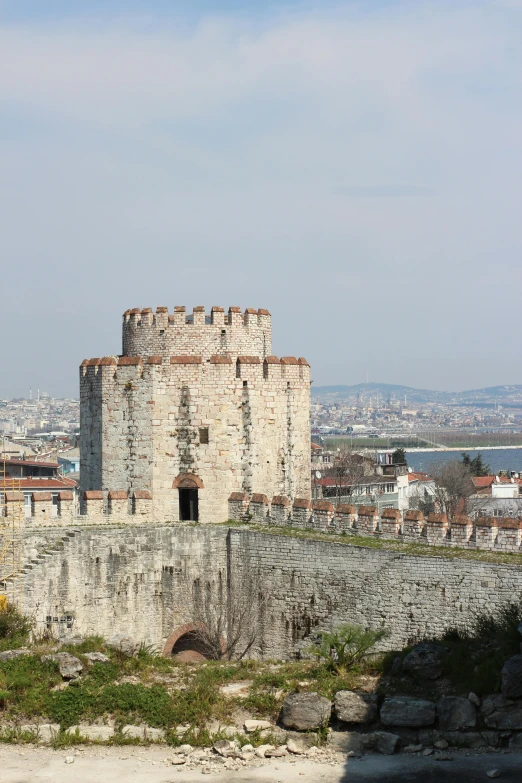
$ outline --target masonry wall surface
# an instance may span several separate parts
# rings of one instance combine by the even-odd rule
[[[413,638],[439,634],[449,627],[466,626],[478,610],[492,612],[522,594],[522,567],[425,556],[415,556],[336,543],[279,536],[244,529],[213,526],[154,526],[98,527],[63,530],[61,543],[57,543],[56,531],[50,530],[49,551],[27,569],[23,579],[23,611],[35,617],[39,628],[50,627],[56,634],[99,634],[108,637],[121,633],[162,649],[167,638],[179,627],[195,620],[203,596],[215,603],[231,599],[239,591],[248,591],[253,583],[266,598],[266,606],[255,593],[251,598],[257,605],[259,641],[255,654],[268,658],[291,658],[303,647],[310,632],[346,621],[373,627],[383,625],[392,632],[383,647],[396,650]],[[41,549],[47,531],[27,531],[27,555]]]
[[[123,356],[85,360],[80,369],[80,407],[81,491],[125,491],[129,496],[135,491],[146,491],[152,494],[154,519],[159,522],[179,521],[179,488],[198,488],[199,522],[225,522],[228,517],[228,497],[235,492],[259,492],[270,496],[310,497],[310,367],[304,359],[271,357],[271,321],[267,311],[224,312],[212,311],[212,323],[206,323],[205,313],[195,309],[192,322],[186,322],[184,307],[170,316],[161,307],[157,313],[135,310],[123,315]]]

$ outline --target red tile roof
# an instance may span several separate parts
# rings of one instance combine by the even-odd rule
[[[4,487],[7,490],[17,489],[35,491],[43,491],[73,489],[77,483],[74,479],[70,479],[65,477],[55,478],[38,478],[26,477],[21,479],[11,478],[2,479],[0,483],[0,492]]]

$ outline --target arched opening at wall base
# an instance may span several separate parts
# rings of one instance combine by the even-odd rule
[[[168,637],[163,650],[163,655],[166,657],[174,656],[178,661],[187,662],[195,662],[213,659],[214,657],[208,644],[205,643],[204,633],[205,627],[200,624],[186,624],[175,631]]]

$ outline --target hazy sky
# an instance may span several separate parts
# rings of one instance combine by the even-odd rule
[[[274,318],[274,354],[307,356],[315,385],[379,381],[442,389],[460,389],[522,381],[521,332],[522,232],[522,0],[436,0],[313,2],[197,0],[0,0],[0,225],[3,340],[0,350],[0,397],[27,394],[30,385],[60,396],[77,394],[78,365],[83,358],[120,352],[121,312],[132,307],[213,305],[269,308]]]

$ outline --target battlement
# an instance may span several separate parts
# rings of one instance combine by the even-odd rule
[[[238,522],[248,522],[270,526],[284,526],[335,534],[367,536],[405,542],[415,542],[429,546],[452,547],[503,552],[522,553],[522,519],[480,518],[473,520],[467,516],[457,516],[450,522],[443,514],[431,514],[425,519],[421,511],[407,510],[403,515],[398,509],[386,508],[379,513],[375,506],[355,506],[344,504],[336,506],[324,499],[311,502],[305,498],[296,498],[292,501],[285,496],[276,496],[269,500],[266,495],[241,493],[235,492],[229,496],[229,519]]]
[[[166,307],[157,307],[155,312],[150,308],[136,308],[127,310],[123,315],[122,333],[123,341],[122,356],[157,355],[202,355],[204,359],[213,354],[230,355],[253,355],[263,358],[271,354],[271,341],[272,337],[271,316],[267,310],[247,308],[243,313],[239,307],[229,307],[227,314],[223,308],[214,306],[207,316],[204,306],[194,306],[192,313],[187,314],[185,306],[176,306],[171,314]]]
[[[164,380],[188,380],[187,371],[191,367],[194,380],[202,380],[212,372],[219,372],[221,377],[228,373],[229,378],[257,381],[284,381],[287,385],[302,382],[306,385],[310,380],[310,369],[308,361],[304,358],[268,356],[264,357],[248,355],[235,355],[212,354],[205,359],[200,355],[184,355],[122,356],[85,359],[80,366],[80,379],[109,378],[116,382],[120,379],[126,383],[143,378],[151,377],[155,373],[161,372]]]
[[[501,552],[522,553],[522,521],[517,519],[457,517],[450,523],[444,515],[430,514],[426,519],[421,512],[383,509],[379,515],[376,507],[343,504],[336,506],[326,500],[311,501],[306,498],[291,499],[281,494],[270,499],[262,493],[232,492],[228,501],[228,514],[231,521],[259,524],[269,527],[289,527],[346,536],[364,536],[402,542],[414,542],[428,546],[448,547]],[[79,496],[69,491],[60,492],[56,499],[49,493],[34,493],[25,522],[32,527],[50,527],[114,524],[128,525],[165,523],[155,512],[152,493],[146,489],[129,492],[122,490],[94,490],[81,492]],[[8,521],[15,512],[13,497],[8,496],[4,505],[0,507],[0,515]]]

